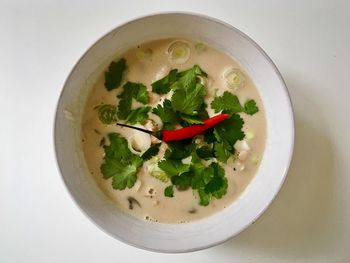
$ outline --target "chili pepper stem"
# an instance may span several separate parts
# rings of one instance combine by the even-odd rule
[[[129,128],[137,130],[151,135],[155,137],[160,140],[162,140],[161,131],[155,131],[157,132],[152,131],[137,127],[125,124],[117,123],[116,124],[116,125]]]

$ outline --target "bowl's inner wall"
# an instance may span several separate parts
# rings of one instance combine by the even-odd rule
[[[238,232],[255,220],[271,201],[279,189],[288,168],[293,145],[293,119],[288,96],[285,90],[284,84],[274,66],[261,50],[248,38],[236,29],[204,17],[185,14],[166,14],[151,16],[130,22],[114,30],[98,41],[81,59],[71,73],[66,83],[59,102],[56,119],[55,132],[56,149],[58,161],[62,175],[67,186],[73,197],[85,213],[102,228],[114,236],[128,243],[149,249],[161,251],[186,251],[202,248],[225,240]],[[96,79],[111,61],[129,48],[143,42],[168,37],[181,37],[193,39],[204,42],[231,55],[249,74],[257,86],[265,107],[268,127],[265,154],[260,167],[259,172],[238,200],[228,208],[209,218],[188,224],[175,225],[146,222],[128,216],[120,212],[112,202],[102,192],[93,181],[85,164],[81,147],[81,119],[87,97]],[[72,113],[74,120],[68,120],[66,110]]]

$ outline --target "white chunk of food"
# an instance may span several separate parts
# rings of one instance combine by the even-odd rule
[[[146,151],[151,145],[151,137],[149,134],[138,131],[133,131],[133,134],[128,137],[128,144],[130,151],[136,154],[139,154]],[[141,125],[135,125],[135,127],[139,127],[140,128],[145,129],[145,127]]]

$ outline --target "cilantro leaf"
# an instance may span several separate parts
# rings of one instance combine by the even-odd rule
[[[225,147],[223,142],[218,142],[214,144],[215,156],[216,157],[218,161],[226,163],[230,156],[231,156],[231,152],[227,149],[232,149],[229,147]]]
[[[206,193],[204,189],[199,189],[198,192],[200,200],[199,204],[202,206],[206,206],[209,205],[209,204],[211,200],[211,193]]]
[[[186,140],[167,142],[169,148],[166,151],[164,157],[167,159],[171,159],[180,160],[190,156],[196,144],[192,143],[192,139],[184,139]]]
[[[158,163],[158,167],[168,174],[167,175],[171,177],[172,176],[179,175],[188,171],[190,166],[190,165],[181,163],[181,160],[177,160],[167,159],[168,160],[163,160]]]
[[[242,112],[243,108],[240,103],[238,97],[227,91],[225,91],[222,97],[215,97],[211,104],[211,106],[215,111],[217,113],[223,111],[230,114]]]
[[[214,157],[214,153],[212,148],[208,146],[203,146],[201,147],[196,149],[196,152],[198,156],[199,157],[203,159],[209,159],[213,157]]]
[[[194,65],[193,67],[187,70],[177,73],[177,81],[172,84],[171,89],[175,90],[180,89],[186,89],[191,86],[199,82],[199,78],[197,77],[207,77],[207,73],[202,70],[198,65]]]
[[[205,184],[207,184],[211,179],[214,175],[213,171],[210,170],[212,169],[209,169],[202,164],[200,163],[198,163],[191,166],[191,170],[194,175],[192,181],[192,188],[195,189],[199,189],[204,188]]]
[[[196,115],[200,109],[204,101],[204,97],[206,94],[205,88],[202,84],[196,83],[194,83],[194,84],[185,88],[175,90],[173,95],[171,99],[172,106],[175,110],[188,115]]]
[[[259,111],[259,108],[257,106],[255,101],[251,99],[251,100],[246,101],[244,105],[244,112],[250,115],[252,115]]]
[[[211,128],[207,130],[203,133],[204,137],[204,141],[209,144],[217,141],[215,136],[214,133],[214,128]]]
[[[258,107],[256,106],[256,102],[252,99],[245,102],[244,106],[242,106],[237,96],[227,91],[225,91],[222,97],[215,97],[211,104],[211,106],[215,111],[217,113],[222,111],[223,112],[231,114],[243,112],[247,114],[252,115],[259,111]]]
[[[126,118],[126,122],[128,122],[131,124],[141,123],[141,124],[145,123],[145,122],[148,118],[149,117],[148,114],[151,109],[151,107],[150,106],[146,106],[144,107],[140,107],[134,110],[131,110],[129,113],[128,117]]]
[[[205,103],[203,103],[199,111],[197,116],[202,120],[208,119],[209,117],[209,115],[206,109],[207,108],[207,104]]]
[[[167,197],[172,197],[174,196],[174,192],[173,185],[171,185],[167,187],[164,189],[164,195]]]
[[[105,73],[105,82],[104,84],[107,90],[110,91],[114,89],[118,88],[121,82],[123,73],[125,71],[126,67],[126,60],[123,58],[122,58],[117,62],[111,62],[109,66],[107,71]]]
[[[150,159],[154,156],[158,154],[161,143],[157,143],[155,144],[154,144],[146,151],[141,155],[141,158],[145,161],[149,160]]]
[[[213,196],[218,199],[222,198],[222,196],[226,194],[228,185],[224,170],[218,163],[212,163],[209,167],[203,168],[197,172],[192,180],[192,188],[197,189],[200,200],[199,204],[203,206],[207,206],[210,202]]]
[[[149,100],[148,93],[146,88],[147,87],[140,83],[127,82],[127,83],[123,85],[123,92],[117,97],[120,98],[120,99],[118,107],[118,112],[117,114],[118,118],[123,120],[127,119],[132,110],[131,111],[132,99],[134,99],[139,102],[144,104],[148,103]]]
[[[159,94],[165,94],[169,92],[170,90],[170,86],[176,81],[177,77],[177,69],[174,69],[170,71],[168,75],[163,78],[156,81],[151,84],[152,88],[152,91]]]
[[[173,129],[173,125],[178,122],[179,119],[178,116],[172,108],[170,100],[164,100],[163,105],[159,104],[158,104],[156,108],[153,108],[152,112],[160,117],[164,125],[164,128],[169,130]]]
[[[237,114],[233,114],[228,118],[214,127],[214,134],[218,141],[222,141],[224,144],[228,144],[233,146],[235,144],[237,140],[241,140],[243,139],[245,135],[243,131],[242,130],[244,122],[244,120]]]
[[[137,179],[137,171],[139,167],[142,163],[142,159],[136,158],[138,159],[133,160],[131,164],[122,167],[124,168],[118,171],[115,171],[117,174],[113,176],[112,181],[112,185],[114,189],[124,190],[127,186],[129,188],[133,187]]]
[[[177,111],[189,115],[196,115],[201,108],[206,94],[205,88],[200,82],[199,77],[207,77],[207,75],[197,64],[191,68],[185,71],[177,73],[177,80],[171,85],[171,89],[175,91],[171,99],[172,107]]]
[[[194,124],[203,124],[203,122],[200,118],[199,116],[191,116],[183,114],[180,114],[181,119],[184,121],[183,125],[181,126],[186,126]]]
[[[117,133],[109,133],[108,137],[110,144],[103,147],[105,152],[105,159],[100,168],[104,178],[107,179],[112,177],[112,184],[113,188],[121,190],[125,189],[126,187],[131,188],[135,184],[137,177],[137,172],[143,161],[139,156],[134,154],[129,150],[127,141]]]
[[[180,190],[184,190],[188,189],[191,185],[192,179],[192,174],[187,172],[180,175],[174,176],[171,177],[171,182]]]
[[[205,190],[206,192],[210,192],[215,198],[219,199],[223,197],[227,192],[228,185],[228,181],[226,177],[225,176],[225,172],[223,168],[217,163],[212,163],[211,166],[213,168],[214,172],[214,176],[212,180],[206,185]]]

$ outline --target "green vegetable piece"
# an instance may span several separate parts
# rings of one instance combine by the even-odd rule
[[[204,97],[206,94],[205,87],[201,84],[197,83],[185,89],[179,89],[175,90],[173,95],[171,99],[172,106],[175,110],[188,115],[196,115],[200,109],[204,101]]]
[[[185,89],[197,83],[200,83],[200,79],[197,77],[207,77],[207,73],[202,70],[198,65],[194,65],[193,67],[187,70],[177,73],[177,80],[171,87],[171,89],[175,90],[180,89]]]
[[[215,126],[214,130],[214,134],[217,142],[216,142],[214,147],[215,151],[215,155],[218,159],[218,160],[222,162],[226,162],[230,155],[229,153],[234,154],[234,149],[233,147],[237,140],[241,140],[246,136],[242,130],[244,122],[242,118],[237,114],[233,114],[227,119]]]
[[[203,133],[204,137],[204,141],[209,144],[212,143],[216,142],[217,140],[214,134],[214,128],[211,128],[207,130]]]
[[[172,108],[170,100],[164,100],[163,105],[159,104],[158,103],[157,107],[153,108],[152,112],[160,117],[164,125],[164,129],[168,129],[169,130],[173,129],[175,122],[176,124],[179,120],[179,118],[178,116]]]
[[[186,126],[196,124],[203,124],[203,123],[202,119],[198,116],[191,116],[183,114],[180,114],[181,119],[186,123],[181,126]]]
[[[170,71],[168,75],[163,78],[156,81],[151,84],[152,88],[152,91],[159,94],[165,94],[169,92],[170,90],[171,85],[175,82],[177,78],[177,74],[178,70],[176,69],[174,69]]]
[[[171,85],[171,89],[173,89],[174,93],[171,99],[171,104],[175,111],[189,115],[197,115],[202,106],[206,92],[205,88],[200,82],[199,76],[202,77],[207,77],[207,75],[198,65],[192,66],[192,68],[177,74],[178,80]]]
[[[177,160],[167,159],[168,160],[163,160],[158,163],[158,167],[164,171],[166,172],[166,173],[169,177],[177,175],[180,175],[188,171],[190,167],[190,165],[181,163],[181,160]]]
[[[137,59],[142,60],[151,59],[152,55],[153,55],[153,53],[152,49],[148,48],[146,48],[138,47],[136,51],[136,55]]]
[[[155,166],[150,172],[151,176],[152,176],[157,179],[161,181],[162,182],[166,183],[169,182],[169,178],[165,172],[157,166]]]
[[[184,139],[186,140],[168,142],[168,147],[169,147],[165,153],[165,156],[163,156],[167,159],[171,159],[180,160],[190,156],[195,146],[195,145],[192,141],[192,139]]]
[[[172,197],[174,196],[174,192],[173,185],[171,185],[167,187],[164,189],[164,195],[167,197]]]
[[[244,112],[250,115],[252,115],[258,112],[259,110],[259,108],[257,106],[255,101],[251,99],[251,100],[246,101],[244,105]]]
[[[226,163],[230,156],[232,155],[230,151],[232,151],[233,148],[231,147],[225,147],[224,143],[222,142],[218,142],[214,144],[215,156],[216,157],[218,161],[225,163]]]
[[[227,84],[230,88],[236,89],[237,88],[241,88],[245,86],[245,78],[242,72],[238,69],[230,69],[225,73],[225,77]]]
[[[137,123],[144,124],[149,117],[148,114],[150,112],[151,108],[150,106],[146,106],[144,107],[140,107],[134,110],[131,110],[129,113],[128,117],[126,118],[126,122],[128,122],[131,124],[135,124]]]
[[[117,111],[116,106],[108,104],[104,104],[98,108],[98,117],[101,122],[105,124],[112,124],[116,123],[117,119]]]
[[[199,204],[202,206],[206,206],[209,205],[209,204],[211,200],[211,193],[206,193],[204,189],[199,189],[198,192],[200,200]]]
[[[109,133],[108,137],[110,144],[103,146],[105,153],[105,158],[100,168],[104,178],[107,179],[112,177],[112,185],[114,189],[122,190],[126,188],[126,187],[131,188],[135,184],[137,177],[137,172],[143,161],[139,156],[134,154],[129,150],[127,141],[117,133]]]
[[[124,120],[128,118],[128,117],[132,112],[131,107],[132,103],[132,99],[134,99],[139,102],[144,104],[148,103],[149,99],[147,90],[145,85],[139,83],[127,82],[123,87],[123,92],[117,97],[121,99],[120,100],[118,107],[118,112],[117,114],[118,118]],[[145,114],[146,110],[148,113],[149,109],[147,107],[146,109],[138,110],[142,112],[136,112]],[[137,120],[137,118],[132,116],[132,120]]]
[[[154,144],[146,151],[141,155],[141,158],[145,161],[150,160],[152,157],[157,155],[159,151],[159,149],[161,145],[161,143],[157,143],[155,144]]]
[[[209,159],[213,157],[215,157],[214,152],[212,148],[208,146],[203,146],[201,147],[196,149],[196,152],[198,156],[199,157],[203,159]]]
[[[180,175],[174,176],[171,177],[171,181],[177,188],[177,189],[181,190],[185,190],[191,187],[192,178],[192,174],[187,172]]]
[[[178,64],[182,64],[189,60],[191,52],[191,50],[189,45],[187,42],[179,40],[180,41],[176,41],[171,44],[168,49],[169,60],[171,63]]]
[[[243,111],[243,107],[241,105],[237,96],[227,91],[225,91],[222,97],[215,97],[210,106],[214,109],[216,113],[223,111],[230,114],[238,113]]]
[[[123,58],[122,58],[117,62],[111,62],[109,66],[107,71],[105,73],[105,82],[104,84],[107,90],[110,91],[119,87],[121,83],[123,72],[125,71],[126,67],[126,60]]]
[[[222,111],[222,112],[230,114],[239,113],[244,112],[250,115],[252,115],[259,111],[255,101],[251,99],[246,102],[243,107],[240,102],[237,96],[227,91],[225,91],[222,97],[215,97],[211,104],[211,106],[215,111],[217,113]]]
[[[207,206],[212,198],[213,197],[219,199],[226,194],[228,185],[227,179],[225,175],[224,169],[217,163],[212,163],[209,167],[201,168],[196,172],[194,177],[192,181],[192,188],[197,189],[200,200],[199,204],[203,206]]]
[[[203,43],[196,43],[195,45],[195,49],[199,55],[200,54],[203,53],[205,51],[206,51],[207,48],[205,44]]]

